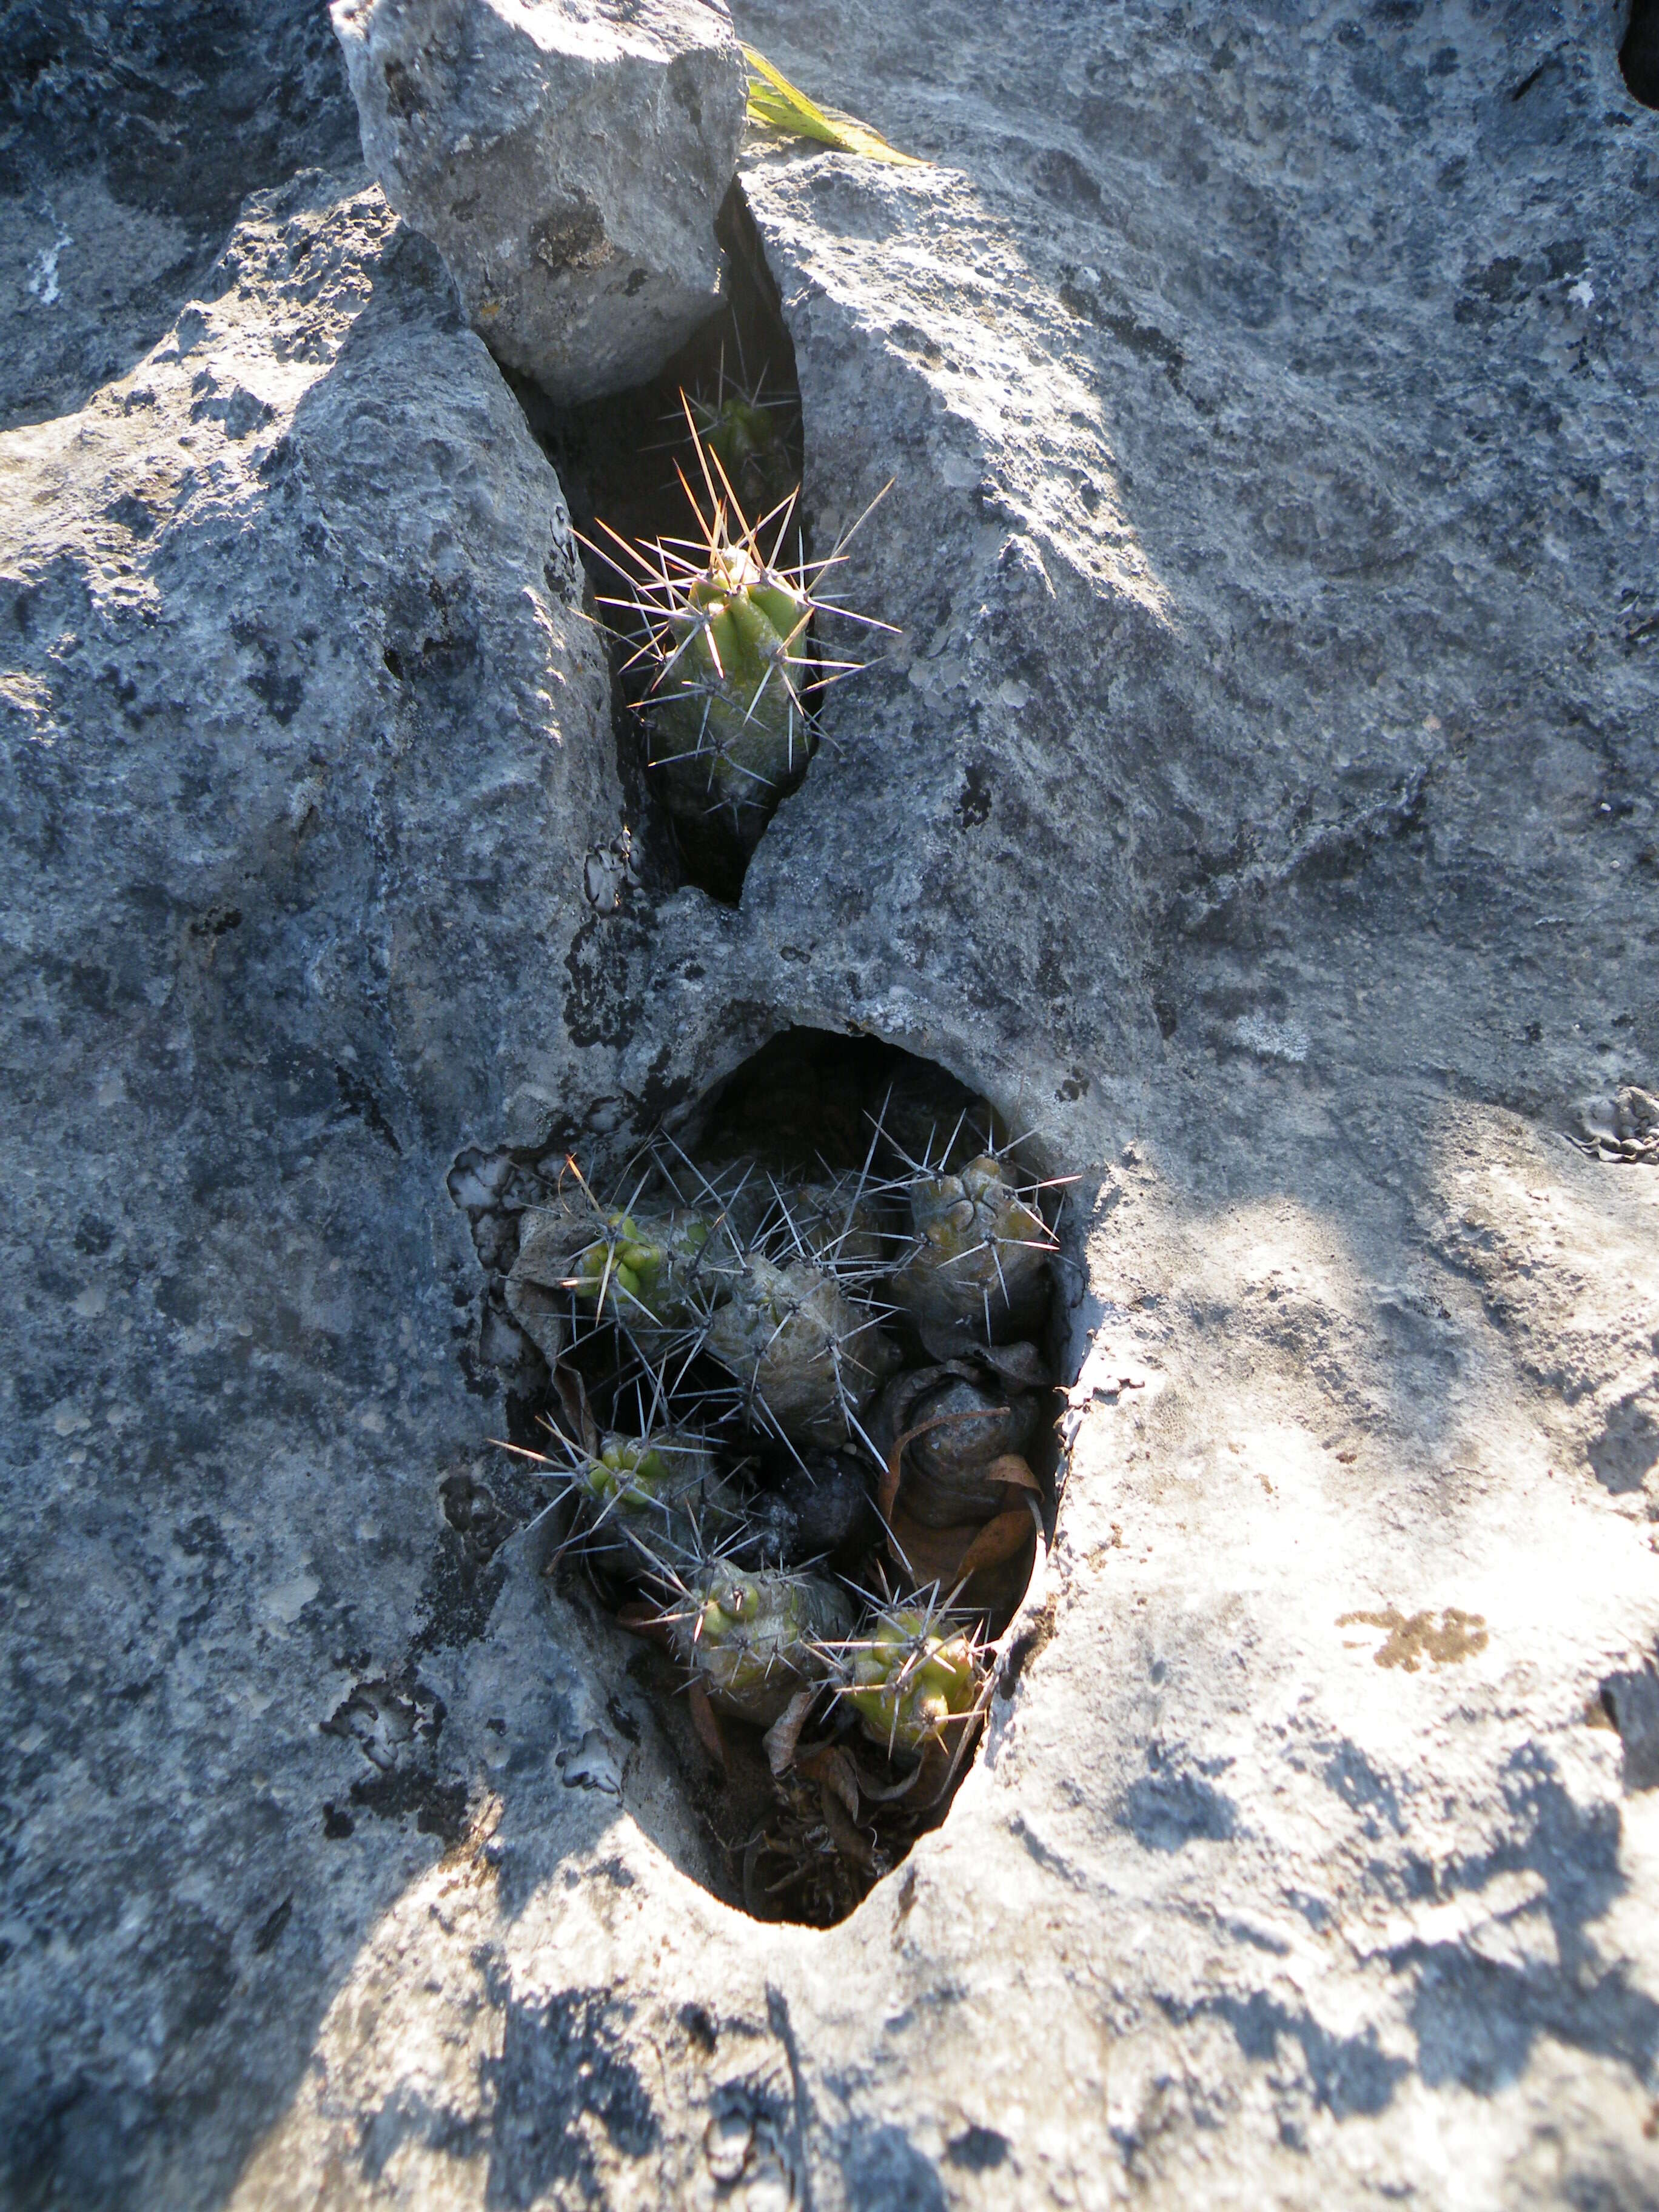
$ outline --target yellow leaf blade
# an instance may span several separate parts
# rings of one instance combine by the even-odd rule
[[[895,148],[870,127],[837,110],[821,107],[785,76],[758,51],[744,44],[742,49],[751,72],[747,115],[751,122],[787,135],[806,137],[859,157],[907,166],[927,166],[921,160]]]

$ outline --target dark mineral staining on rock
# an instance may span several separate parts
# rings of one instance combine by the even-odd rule
[[[260,1924],[252,1939],[252,1948],[256,1954],[263,1955],[270,1951],[280,1939],[287,1927],[292,1913],[293,1899],[291,1895],[285,1898],[275,1907]]]

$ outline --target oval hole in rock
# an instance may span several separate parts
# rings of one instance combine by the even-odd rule
[[[1620,66],[1629,91],[1637,100],[1650,108],[1659,108],[1659,0],[1633,0],[1626,32],[1619,53]]]
[[[799,610],[817,597],[809,531],[798,507],[803,462],[801,409],[793,348],[757,233],[738,185],[732,187],[717,226],[726,256],[728,303],[648,384],[574,408],[557,408],[525,379],[512,380],[532,428],[555,464],[581,543],[596,616],[611,634],[619,769],[635,832],[635,865],[642,879],[668,885],[687,879],[723,902],[736,904],[748,863],[774,810],[799,787],[817,745],[817,708],[827,678],[824,653],[844,649],[819,637],[821,617],[808,614],[799,634],[763,585],[753,604],[775,627],[754,638],[723,627],[709,667],[698,659],[697,617],[716,611],[714,585],[767,574],[799,584]],[[704,532],[722,504],[726,515],[712,552]]]
[[[1066,1328],[1059,1263],[1065,1243],[1065,1188],[1036,1140],[943,1068],[872,1040],[792,1028],[647,1142],[459,1162],[451,1182],[495,1285],[485,1352],[513,1368],[521,1417],[515,1461],[549,1501],[526,1555],[550,1583],[550,1633],[579,1637],[634,1737],[626,1795],[631,1810],[682,1868],[757,1916],[826,1926],[844,1917],[940,1820],[972,1759],[1004,1637],[1052,1526]]]

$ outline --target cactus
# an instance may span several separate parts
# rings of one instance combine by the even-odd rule
[[[675,1206],[640,1207],[638,1188],[627,1205],[608,1207],[599,1204],[573,1160],[566,1164],[578,1187],[562,1190],[555,1204],[526,1209],[521,1219],[518,1253],[505,1287],[507,1306],[552,1365],[592,1323],[617,1326],[636,1348],[660,1352],[672,1338],[701,1325],[708,1310],[705,1256],[716,1224],[694,1209]]]
[[[748,1408],[792,1443],[835,1447],[856,1431],[857,1416],[897,1363],[899,1355],[868,1311],[852,1304],[829,1273],[800,1261],[781,1267],[752,1252],[724,1279],[726,1295],[708,1325],[702,1345],[708,1353],[738,1379]]]
[[[611,1316],[630,1332],[682,1329],[698,1323],[707,1293],[701,1278],[712,1232],[709,1220],[691,1209],[675,1208],[657,1213],[617,1210],[604,1214],[604,1231],[574,1255],[568,1285],[580,1302],[603,1318],[609,1301]]]
[[[664,1613],[673,1651],[717,1708],[764,1729],[777,1720],[798,1690],[825,1678],[830,1664],[824,1650],[848,1636],[854,1616],[851,1602],[837,1584],[822,1577],[772,1570],[741,1571],[726,1561],[707,1563],[678,1583],[679,1601]]]
[[[696,393],[681,397],[696,431],[750,513],[766,513],[787,500],[799,481],[787,444],[777,426],[778,409],[763,399],[761,383],[751,388],[726,380],[723,356],[714,401]]]
[[[983,1154],[955,1173],[921,1170],[909,1184],[909,1202],[915,1234],[912,1249],[890,1279],[890,1297],[922,1327],[997,1341],[1031,1329],[1040,1322],[1046,1304],[1048,1261],[1058,1246],[1045,1221],[994,1155]]]
[[[569,1480],[589,1555],[623,1571],[639,1570],[642,1555],[665,1561],[697,1558],[708,1540],[732,1533],[742,1522],[737,1498],[718,1474],[705,1439],[684,1431],[662,1428],[637,1437],[611,1431],[599,1438],[598,1450],[579,1459]]]
[[[867,1285],[885,1274],[905,1240],[894,1228],[880,1188],[862,1176],[848,1173],[825,1181],[767,1178],[772,1202],[756,1234],[754,1243],[779,1261],[803,1261],[831,1273],[842,1285]]]
[[[970,1636],[928,1603],[914,1602],[881,1608],[862,1635],[842,1644],[836,1655],[837,1691],[857,1712],[867,1735],[891,1755],[920,1756],[933,1744],[955,1746],[950,1729],[974,1710],[984,1674]]]
[[[695,540],[659,539],[636,547],[603,525],[627,559],[584,539],[629,585],[628,599],[601,599],[645,629],[627,667],[646,672],[641,707],[648,726],[650,765],[660,774],[671,812],[685,823],[720,823],[747,859],[781,800],[800,784],[819,740],[810,703],[828,684],[861,664],[826,660],[815,653],[808,633],[821,610],[878,629],[890,627],[852,614],[817,594],[814,580],[840,562],[850,530],[823,561],[788,564],[780,558],[794,514],[794,492],[757,523],[748,520],[718,452],[705,442],[689,402],[686,413],[709,501],[706,511],[680,471],[701,533]],[[762,536],[775,524],[769,553]]]

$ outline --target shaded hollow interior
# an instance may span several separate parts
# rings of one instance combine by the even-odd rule
[[[1633,0],[1619,55],[1620,66],[1626,85],[1633,97],[1649,108],[1659,108],[1659,0]]]
[[[678,1124],[630,1153],[467,1166],[463,1195],[496,1185],[495,1212],[472,1224],[501,1281],[501,1310],[547,1377],[512,1468],[544,1498],[536,1560],[560,1602],[581,1615],[630,1752],[629,1802],[686,1870],[758,1917],[825,1925],[842,1918],[940,1820],[970,1762],[989,1694],[996,1653],[1052,1526],[1065,1323],[1057,1271],[1064,1189],[994,1109],[943,1069],[872,1040],[791,1029],[750,1059]]]
[[[716,226],[726,258],[726,304],[649,383],[580,406],[559,408],[526,380],[512,380],[532,428],[557,471],[580,539],[595,610],[611,632],[618,759],[641,880],[664,888],[690,880],[724,902],[735,904],[760,826],[746,807],[741,824],[695,772],[672,778],[661,763],[683,757],[687,741],[644,713],[659,663],[648,650],[649,624],[629,600],[642,571],[616,541],[642,548],[697,539],[698,526],[687,483],[706,517],[727,491],[723,466],[744,521],[756,526],[773,516],[760,541],[787,567],[808,562],[809,538],[797,509],[778,513],[802,482],[802,424],[793,349],[763,248],[739,186],[733,184]],[[705,467],[688,422],[688,405],[716,466]],[[816,666],[816,640],[811,628],[799,643],[797,657]],[[816,737],[804,726],[799,768],[803,775]],[[812,678],[797,677],[808,716],[814,702]]]

